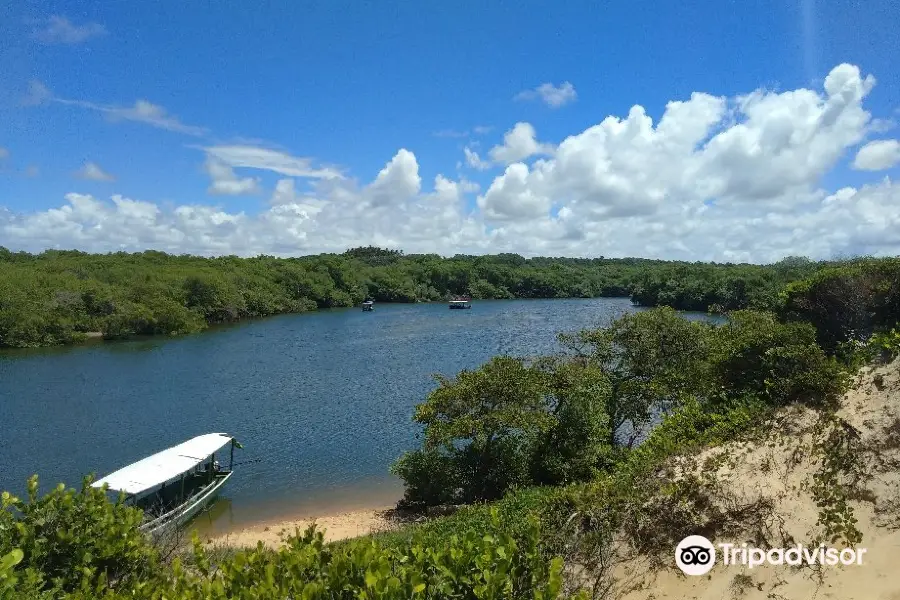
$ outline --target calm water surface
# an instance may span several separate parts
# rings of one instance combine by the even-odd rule
[[[555,333],[603,324],[625,312],[634,310],[628,299],[478,301],[471,310],[450,311],[445,304],[377,305],[374,313],[351,309],[275,317],[177,339],[156,338],[60,349],[0,353],[0,488],[22,493],[27,476],[38,472],[45,487],[61,481],[73,486],[90,471],[102,475],[200,433],[225,432],[235,435],[245,448],[235,452],[236,471],[208,519],[216,531],[274,519],[391,503],[401,495],[401,485],[388,474],[388,467],[403,451],[417,446],[417,426],[410,421],[414,406],[435,386],[432,373],[452,374],[477,366],[496,354],[528,355],[556,350]]]

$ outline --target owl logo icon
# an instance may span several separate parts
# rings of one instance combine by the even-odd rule
[[[677,546],[675,552],[676,565],[687,575],[696,576],[703,575],[710,571],[715,563],[715,548],[709,540],[702,536],[694,535],[684,538]]]

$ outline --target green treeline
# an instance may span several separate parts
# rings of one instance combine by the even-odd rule
[[[356,305],[368,297],[378,302],[418,302],[442,300],[454,295],[469,295],[476,299],[594,297],[630,296],[635,303],[645,306],[665,305],[684,310],[772,309],[786,284],[809,276],[828,265],[791,257],[773,265],[690,263],[629,258],[619,259],[524,258],[515,254],[443,258],[437,255],[405,255],[401,252],[370,247],[353,249],[344,253],[281,259],[264,255],[254,258],[177,256],[158,252],[97,254],[53,250],[34,255],[0,248],[0,347],[29,347],[74,343],[99,332],[108,340],[142,334],[181,334],[199,331],[213,324],[283,313]]]
[[[195,538],[193,551],[175,553],[171,544],[150,541],[137,530],[144,515],[85,483],[79,491],[61,486],[39,498],[36,477],[29,481],[27,498],[0,495],[0,598],[141,600],[262,599],[276,598],[509,599],[614,598],[615,581],[608,566],[621,551],[667,565],[675,545],[689,533],[717,539],[749,531],[764,534],[765,503],[736,503],[712,478],[717,461],[686,463],[705,448],[739,440],[775,444],[795,434],[792,411],[784,420],[771,420],[782,409],[804,410],[816,416],[814,444],[802,448],[819,465],[808,491],[818,506],[817,536],[834,543],[856,545],[863,541],[850,499],[859,497],[854,459],[860,455],[859,433],[839,417],[840,398],[860,365],[900,356],[900,259],[831,265],[777,293],[774,311],[733,311],[722,325],[687,321],[665,307],[621,317],[608,326],[563,336],[564,351],[528,361],[504,355],[454,377],[438,377],[438,387],[416,408],[414,419],[425,427],[421,447],[402,456],[393,468],[406,482],[405,504],[413,508],[452,503],[466,504],[454,514],[384,533],[326,545],[318,531],[296,532],[278,552],[262,547],[213,555]]]

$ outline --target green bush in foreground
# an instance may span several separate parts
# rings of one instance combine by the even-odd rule
[[[0,499],[0,557],[18,551],[23,554],[16,568],[16,577],[33,589],[66,592],[78,589],[103,589],[107,587],[127,586],[157,568],[157,555],[137,528],[143,518],[143,513],[120,502],[111,503],[103,490],[90,487],[90,479],[85,480],[80,491],[66,488],[61,484],[43,497],[37,497],[38,482],[36,476],[28,480],[28,500],[21,500],[4,491]]]
[[[496,510],[490,516],[492,533],[485,535],[471,530],[447,537],[436,545],[421,531],[387,546],[374,539],[365,538],[327,546],[321,533],[313,527],[289,537],[284,547],[275,552],[262,547],[238,552],[214,564],[196,537],[190,566],[184,566],[177,557],[170,566],[157,562],[155,551],[137,530],[135,522],[116,505],[91,495],[55,490],[43,498],[26,503],[9,500],[24,510],[13,519],[5,518],[0,540],[5,546],[16,543],[15,549],[0,551],[0,595],[1,599],[120,600],[202,600],[295,598],[312,599],[444,599],[455,598],[552,600],[561,597],[563,564],[560,558],[548,558],[541,552],[538,522],[526,519],[518,536],[505,533]],[[50,525],[64,542],[50,540]],[[110,522],[116,517],[125,517],[122,523]]]
[[[325,546],[321,533],[310,529],[289,539],[285,548],[273,553],[261,549],[239,554],[219,567],[219,574],[215,576],[198,548],[200,576],[186,576],[177,565],[165,586],[177,591],[179,600],[231,598],[383,598],[387,599],[432,598],[523,598],[548,600],[559,597],[562,585],[562,563],[560,559],[545,561],[538,549],[539,536],[536,526],[532,526],[527,536],[518,541],[503,533],[481,536],[472,533],[451,537],[441,546],[425,545],[414,539],[403,548],[384,548],[376,541],[364,539],[338,547]]]

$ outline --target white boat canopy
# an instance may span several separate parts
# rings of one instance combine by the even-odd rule
[[[173,479],[201,464],[215,452],[232,442],[232,437],[222,433],[211,433],[195,437],[178,445],[157,453],[114,472],[93,483],[92,487],[99,488],[108,483],[109,490],[129,494],[139,494]]]

